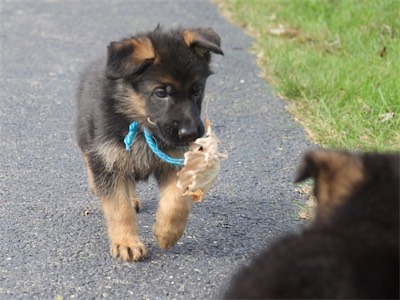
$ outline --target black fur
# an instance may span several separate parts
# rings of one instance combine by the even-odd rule
[[[399,299],[399,155],[395,154],[380,154],[369,153],[352,156],[361,161],[363,181],[352,188],[351,193],[335,210],[330,219],[316,222],[310,228],[299,234],[292,234],[282,238],[251,262],[250,266],[245,268],[235,276],[229,289],[224,296],[225,299],[292,299],[296,298],[309,299],[373,298],[378,299]],[[321,171],[315,166],[310,167],[315,169],[301,180],[314,175]]]

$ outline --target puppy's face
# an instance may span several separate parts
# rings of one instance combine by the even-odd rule
[[[201,118],[201,111],[202,103],[206,81],[209,74],[208,66],[195,57],[188,57],[190,58],[189,65],[183,65],[178,56],[171,55],[170,59],[166,59],[166,63],[159,62],[154,64],[147,69],[140,79],[133,83],[134,88],[138,94],[145,99],[147,119],[147,126],[156,136],[161,138],[165,143],[171,146],[177,146],[184,145],[196,139],[204,134],[204,128]],[[198,60],[198,64],[190,64],[193,60]],[[175,66],[167,62],[176,62]]]
[[[222,54],[219,36],[211,29],[200,29],[178,30],[166,32],[159,28],[148,34],[109,44],[109,51],[107,73],[108,77],[120,81],[131,96],[124,100],[125,114],[129,117],[138,121],[166,144],[173,147],[186,145],[204,134],[204,126],[201,120],[201,109],[206,81],[211,72],[209,66],[211,52]]]

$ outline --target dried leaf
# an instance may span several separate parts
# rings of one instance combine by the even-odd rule
[[[88,208],[85,208],[83,211],[83,215],[86,216],[88,216],[91,212],[92,211]]]
[[[384,113],[379,115],[379,121],[381,122],[385,122],[389,121],[394,117],[394,113],[392,112],[387,112],[389,113]]]
[[[210,121],[206,118],[205,122],[206,132],[205,136],[196,140],[190,147],[188,151],[184,155],[184,167],[177,173],[178,179],[177,185],[183,192],[184,197],[185,196],[190,194],[195,202],[200,202],[204,196],[209,190],[214,182],[220,170],[220,158],[226,159],[227,155],[218,152],[218,140],[212,130]]]
[[[267,32],[271,35],[278,36],[280,36],[288,38],[293,38],[299,36],[299,32],[298,30],[294,28],[286,27],[282,24],[278,24],[277,26],[272,26],[267,28]]]
[[[381,58],[382,56],[382,58],[386,56],[387,50],[386,46],[385,46],[378,52],[380,53],[378,53]]]

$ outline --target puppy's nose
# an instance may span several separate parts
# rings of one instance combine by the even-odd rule
[[[189,142],[193,141],[199,137],[199,133],[198,128],[194,127],[185,127],[180,129],[179,129],[178,133],[179,139],[183,142]]]

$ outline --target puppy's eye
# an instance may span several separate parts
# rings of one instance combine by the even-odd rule
[[[166,90],[164,89],[160,89],[162,88],[158,89],[155,91],[155,95],[157,98],[164,99],[168,97],[168,94]]]
[[[197,87],[192,90],[192,95],[196,97],[201,96],[201,95],[203,91],[203,87],[201,86]]]
[[[192,95],[196,97],[200,96],[201,94],[202,93],[198,90],[194,90],[196,91],[193,91]]]

